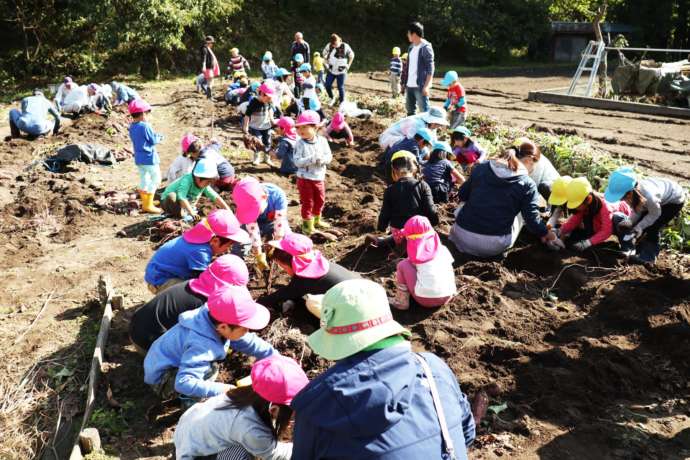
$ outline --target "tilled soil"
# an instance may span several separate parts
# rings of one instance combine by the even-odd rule
[[[464,391],[471,395],[487,384],[497,384],[501,392],[490,400],[491,410],[479,430],[472,458],[526,458],[677,459],[690,457],[690,363],[690,279],[687,256],[664,253],[654,268],[623,265],[612,243],[583,254],[549,252],[525,234],[504,261],[476,261],[459,257],[456,271],[459,294],[448,306],[434,311],[416,307],[407,312],[395,312],[396,318],[412,331],[414,348],[436,352],[454,370]],[[44,391],[35,408],[25,412],[22,422],[37,429],[32,446],[38,449],[52,438],[58,412],[64,421],[79,420],[84,381],[99,312],[93,301],[98,274],[109,272],[119,293],[125,295],[125,309],[116,310],[107,347],[103,382],[99,391],[99,419],[105,448],[123,458],[167,458],[172,452],[172,433],[180,411],[175,402],[158,402],[143,382],[142,358],[128,342],[128,320],[138,306],[150,297],[143,283],[143,268],[163,234],[144,216],[103,205],[103,198],[113,191],[122,192],[125,201],[137,182],[131,158],[112,168],[78,165],[65,174],[48,173],[39,166],[25,171],[25,167],[55,145],[88,140],[120,150],[128,147],[127,134],[109,126],[116,121],[89,116],[75,121],[61,136],[33,141],[15,140],[0,149],[0,199],[2,218],[0,237],[5,278],[0,324],[4,376],[15,384],[31,365],[38,362],[36,384]],[[385,186],[378,173],[376,138],[388,120],[351,121],[357,146],[333,145],[334,159],[327,176],[327,205],[324,213],[341,236],[318,246],[326,255],[391,289],[396,257],[378,249],[363,249],[363,234],[373,231]],[[221,140],[239,175],[251,174],[280,186],[290,195],[290,223],[297,225],[300,212],[294,179],[280,176],[267,165],[253,166],[242,148],[236,115],[221,102],[210,103],[194,92],[190,81],[142,89],[144,97],[154,103],[153,126],[167,137],[160,150],[163,172],[177,154],[179,138],[187,131]],[[311,352],[304,338],[318,327],[318,321],[299,308],[285,314],[275,309],[271,325],[261,334],[283,352],[300,361],[312,378],[331,365]],[[221,379],[231,382],[248,374],[249,364],[234,353],[224,365]],[[35,318],[46,295],[54,290],[55,298],[21,341],[13,343]],[[251,289],[257,297],[266,291],[265,281],[252,273]],[[446,206],[439,230],[446,232],[452,220],[452,206]],[[56,449],[64,451],[69,435],[57,438]],[[509,95],[499,100],[507,108],[516,102]],[[2,449],[2,458],[27,458]],[[65,366],[74,376],[54,376]],[[287,281],[283,274],[274,280],[274,287]],[[361,88],[357,77],[349,81]]]

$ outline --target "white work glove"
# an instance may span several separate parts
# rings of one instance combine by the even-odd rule
[[[588,240],[583,240],[577,242],[573,244],[573,248],[576,250],[581,252],[584,251],[592,246],[591,242]]]
[[[561,239],[559,238],[554,239],[556,240],[549,241],[548,240],[546,244],[548,248],[554,251],[558,251],[562,249],[565,249],[565,245]]]

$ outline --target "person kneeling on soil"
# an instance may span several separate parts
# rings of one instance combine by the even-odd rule
[[[426,128],[432,131],[436,138],[436,130],[441,127],[448,126],[446,110],[438,107],[431,107],[428,112],[424,112],[420,114],[409,116],[398,121],[385,130],[379,137],[379,144],[383,149],[387,149],[405,138],[410,139],[422,128]]]
[[[308,344],[316,354],[335,363],[332,367],[312,381],[293,399],[291,406],[296,414],[293,439],[293,459],[353,458],[373,458],[400,459],[445,458],[468,459],[466,450],[475,440],[475,423],[468,400],[461,390],[454,374],[440,358],[430,353],[413,353],[409,342],[410,332],[394,321],[383,287],[369,280],[352,280],[339,283],[324,295],[320,329],[309,336]]]
[[[188,279],[197,278],[209,265],[213,257],[222,255],[230,249],[233,243],[242,244],[248,244],[250,240],[248,234],[240,228],[239,223],[232,212],[228,210],[216,210],[184,234],[171,240],[160,247],[154,254],[146,266],[145,279],[151,293],[156,294],[175,284],[180,283]]]
[[[614,227],[623,222],[627,221],[631,213],[630,208],[625,202],[620,201],[612,204],[605,201],[603,196],[594,192],[588,180],[584,176],[570,180],[567,184],[565,196],[560,195],[556,190],[550,195],[549,203],[555,205],[562,205],[566,202],[568,208],[575,211],[570,217],[560,228],[557,232],[561,241],[566,245],[578,251],[583,251],[593,246],[605,242],[614,232]]]
[[[659,241],[661,230],[680,214],[686,202],[686,193],[682,186],[671,180],[657,177],[642,179],[637,176],[631,167],[622,167],[612,173],[605,192],[605,200],[611,202],[622,200],[629,205],[634,213],[634,217],[622,226],[625,234],[623,248],[633,261],[648,263],[654,263],[660,251]],[[633,245],[638,242],[637,248]]]
[[[342,139],[344,138],[348,147],[354,146],[354,139],[352,131],[345,119],[345,115],[339,111],[333,115],[332,121],[327,125],[326,131],[329,142],[331,142],[335,139]]]
[[[213,140],[205,146],[202,147],[202,143],[200,139],[193,134],[186,134],[181,141],[182,149],[193,161],[198,161],[204,159],[209,159],[216,165],[218,177],[213,186],[221,192],[231,190],[236,181],[235,170],[228,160],[221,154],[221,145],[219,141]]]
[[[21,109],[12,109],[9,113],[9,119],[11,138],[18,138],[24,132],[33,137],[44,135],[52,131],[54,135],[58,133],[60,126],[60,115],[53,105],[47,100],[41,91],[35,90],[32,95],[21,100]],[[49,121],[46,117],[48,113],[54,118],[54,122]]]
[[[217,207],[230,210],[229,206],[217,192],[210,186],[218,180],[218,173],[215,161],[208,159],[201,159],[196,163],[191,174],[186,174],[167,186],[161,195],[161,206],[166,214],[172,217],[190,219],[198,221],[200,217],[196,208],[197,200],[202,194],[212,201]]]
[[[407,310],[410,305],[410,295],[421,307],[439,307],[445,305],[456,293],[455,276],[453,268],[453,258],[448,249],[442,244],[438,235],[427,218],[420,216],[414,216],[406,222],[402,233],[406,240],[407,258],[398,263],[396,271],[396,294],[394,299],[390,299],[391,306],[400,310]]]
[[[141,99],[137,91],[126,85],[112,80],[111,84],[115,97],[115,101],[113,105],[129,104],[132,100]]]
[[[353,279],[359,279],[360,275],[347,269],[336,263],[328,261],[319,250],[314,249],[312,240],[304,235],[289,232],[283,239],[269,242],[272,249],[270,253],[271,260],[276,262],[279,267],[291,277],[290,281],[287,285],[260,299],[261,303],[270,307],[281,308],[286,312],[304,299],[308,310],[318,318],[320,314],[320,300],[328,289],[343,281]]]
[[[269,183],[261,183],[253,177],[246,177],[237,183],[233,190],[232,196],[236,206],[237,217],[240,224],[245,226],[250,236],[251,250],[257,261],[258,268],[263,271],[269,268],[265,254],[262,249],[262,238],[280,239],[290,230],[287,218],[287,197],[284,191],[276,185]]]
[[[431,188],[434,203],[447,203],[449,200],[449,195],[455,184],[461,185],[465,180],[463,175],[455,169],[451,163],[447,158],[452,152],[449,144],[445,142],[435,142],[428,161],[423,165],[422,169],[424,180]]]
[[[453,149],[453,155],[462,168],[464,172],[469,174],[475,165],[486,161],[487,155],[484,149],[470,137],[472,133],[466,126],[457,126],[451,134],[451,142]]]
[[[308,384],[309,380],[299,364],[291,358],[280,356],[273,356],[254,363],[251,370],[251,385],[239,387],[195,405],[183,414],[176,427],[174,437],[175,451],[178,459],[191,459],[217,454],[216,459],[251,460],[258,458],[277,460],[289,460],[292,456],[292,443],[278,441],[286,432],[293,414],[290,404],[295,395]]]
[[[178,322],[178,317],[181,313],[201,307],[212,293],[224,286],[231,285],[243,287],[247,285],[249,277],[246,265],[238,256],[227,254],[218,258],[203,272],[196,278],[173,285],[162,291],[135,312],[130,322],[129,330],[130,338],[139,351],[145,353],[156,339]]]
[[[225,393],[233,388],[231,385],[214,381],[218,373],[217,362],[225,360],[230,349],[244,353],[260,360],[279,353],[270,344],[249,331],[262,329],[269,323],[270,313],[265,307],[255,302],[246,287],[225,286],[211,295],[206,305],[194,310],[182,313],[179,318],[178,324],[174,326],[153,343],[144,360],[144,382],[154,387],[154,391],[164,400],[170,399],[177,393],[185,406],[191,405],[196,401]]]
[[[279,136],[277,148],[272,152],[272,156],[281,162],[279,170],[281,174],[290,175],[296,173],[298,169],[294,162],[294,149],[297,138],[294,119],[283,116],[276,122],[276,129]]]

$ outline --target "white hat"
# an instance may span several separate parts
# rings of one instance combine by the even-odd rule
[[[446,112],[443,108],[437,107],[431,107],[428,112],[421,114],[422,120],[429,124],[436,124],[445,126],[449,125],[449,124],[446,118],[447,116]]]

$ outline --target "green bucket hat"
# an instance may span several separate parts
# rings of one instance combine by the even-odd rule
[[[319,355],[330,360],[339,360],[355,354],[383,339],[398,334],[410,336],[410,332],[393,319],[386,292],[382,286],[369,280],[361,279],[354,279],[339,283],[327,291],[323,299],[320,329],[310,335],[308,341],[311,348]]]

